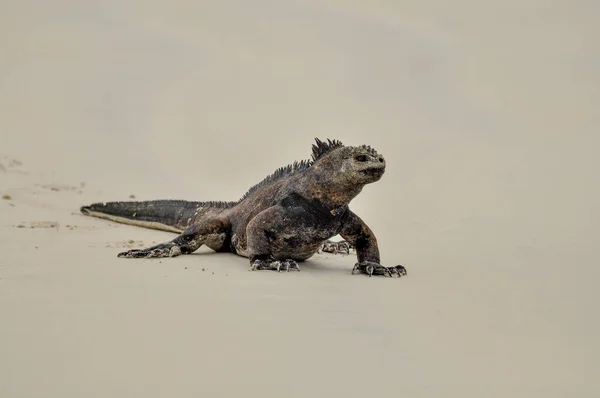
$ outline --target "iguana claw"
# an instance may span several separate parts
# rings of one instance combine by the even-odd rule
[[[296,261],[290,259],[269,261],[269,260],[256,259],[252,262],[251,267],[251,271],[260,270],[275,270],[279,272],[283,270],[289,272],[293,268],[300,272],[299,266]]]
[[[296,261],[289,259],[281,261],[276,262],[280,264],[277,266],[277,270],[279,273],[283,269],[284,269],[288,272],[289,272],[291,268],[295,268],[298,271],[300,271],[299,267]]]
[[[364,261],[360,263],[356,263],[351,273],[354,274],[358,271],[366,274],[370,277],[373,275],[383,275],[387,276],[392,277],[392,274],[396,274],[400,277],[407,274],[406,268],[404,266],[400,265],[390,267],[386,267],[374,262]]]
[[[389,267],[389,268],[392,273],[396,273],[400,278],[403,274],[405,276],[407,275],[407,271],[405,267],[401,265],[397,265],[393,267]]]

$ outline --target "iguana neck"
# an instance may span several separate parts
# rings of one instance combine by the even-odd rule
[[[334,173],[327,173],[326,170],[308,170],[304,174],[302,178],[297,179],[293,185],[293,190],[303,197],[309,200],[316,200],[323,206],[329,210],[335,210],[347,206],[362,190],[364,184],[354,184],[336,180]]]

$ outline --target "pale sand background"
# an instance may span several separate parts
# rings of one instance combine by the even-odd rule
[[[0,201],[0,397],[339,397],[600,397],[599,367],[598,270],[600,77],[598,1],[431,2],[299,1],[174,1],[22,1],[0,5],[0,191],[13,199]],[[136,198],[234,199],[277,167],[308,157],[314,136],[337,138],[349,144],[371,144],[386,156],[389,170],[380,182],[366,188],[351,206],[376,230],[385,264],[406,264],[410,275],[401,279],[351,277],[352,257],[317,256],[298,273],[249,272],[246,259],[206,253],[167,260],[141,261],[117,259],[115,254],[132,239],[146,245],[171,238],[170,234],[118,225],[77,215],[79,206],[95,201]]]

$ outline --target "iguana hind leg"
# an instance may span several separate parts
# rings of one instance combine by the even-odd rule
[[[249,261],[252,270],[274,270],[278,271],[294,269],[301,271],[297,263],[304,261],[316,253],[322,243],[326,238],[335,234],[335,226],[330,227],[325,225],[320,228],[313,227],[316,223],[315,218],[321,217],[311,213],[302,207],[303,203],[301,202],[295,205],[287,207],[276,205],[265,210],[254,217],[248,224],[246,228],[246,237]]]
[[[231,226],[228,220],[221,218],[216,218],[203,221],[188,227],[185,231],[170,242],[163,243],[144,249],[134,249],[119,253],[117,257],[134,258],[151,258],[174,257],[183,254],[189,254],[195,251],[205,244],[212,249],[217,251],[221,250],[230,231]]]

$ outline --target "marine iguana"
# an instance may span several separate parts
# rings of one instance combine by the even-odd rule
[[[376,236],[360,217],[349,209],[349,202],[360,193],[365,185],[379,181],[384,174],[386,165],[384,157],[368,145],[346,146],[341,141],[329,139],[325,142],[315,137],[311,159],[299,161],[280,168],[250,189],[237,201],[214,201],[196,202],[180,200],[120,201],[93,204],[79,208],[81,213],[115,222],[179,233],[173,240],[143,249],[134,249],[118,253],[118,257],[135,258],[173,257],[194,252],[204,244],[216,252],[231,252],[249,259],[251,270],[299,270],[298,264],[313,256],[327,239],[339,234],[355,248],[358,260],[353,270],[371,275],[406,275],[406,269],[401,265],[386,267],[380,264],[380,255]]]

